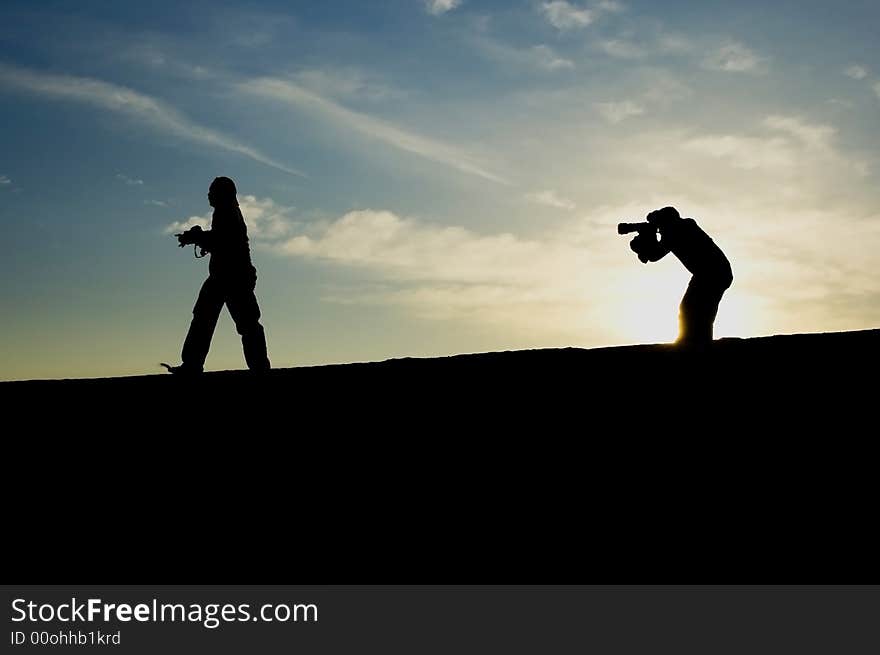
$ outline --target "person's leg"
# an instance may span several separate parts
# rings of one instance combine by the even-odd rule
[[[211,341],[224,301],[222,286],[213,278],[209,276],[202,286],[196,303],[193,309],[193,318],[182,349],[182,368],[191,371],[202,371],[210,346]]]
[[[679,343],[687,345],[704,345],[712,342],[714,335],[713,329],[721,298],[727,287],[720,285],[702,282],[692,278],[687,290],[682,300],[680,310],[680,328]]]
[[[256,371],[265,371],[271,368],[267,353],[267,348],[264,329],[259,320],[261,315],[259,307],[254,291],[255,283],[255,278],[253,283],[237,284],[231,288],[226,298],[226,303],[236,327],[238,333],[241,337],[244,354],[249,369]]]
[[[713,337],[712,326],[714,315],[710,315],[711,302],[707,302],[707,290],[700,282],[692,278],[682,299],[680,307],[679,321],[680,329],[678,343],[685,345],[699,345],[711,342]]]

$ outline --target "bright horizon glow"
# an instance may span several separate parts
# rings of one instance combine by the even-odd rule
[[[880,326],[880,160],[880,54],[872,28],[880,19],[880,7],[844,1],[831,12],[822,3],[579,1],[560,3],[490,0],[290,3],[225,1],[211,6],[158,0],[145,9],[134,5],[36,8],[27,0],[7,0],[0,12],[0,88],[6,128],[0,138],[0,220],[5,228],[0,250],[0,380],[158,373],[158,361],[176,362],[207,263],[175,247],[172,231],[211,219],[205,195],[214,175],[235,179],[259,275],[258,292],[272,363],[276,367],[528,348],[674,342],[678,332],[678,307],[690,277],[674,256],[643,266],[615,230],[619,221],[641,221],[650,210],[670,204],[698,222],[731,259],[735,280],[720,303],[715,338],[865,329]],[[240,341],[224,311],[207,361],[208,370],[244,367]]]

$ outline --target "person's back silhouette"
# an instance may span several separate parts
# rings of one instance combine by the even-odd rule
[[[261,314],[254,291],[257,278],[256,270],[251,261],[247,229],[236,197],[237,191],[234,183],[229,177],[216,177],[210,186],[207,200],[214,209],[210,231],[204,231],[197,227],[177,236],[181,246],[192,244],[211,254],[208,278],[203,284],[193,311],[193,318],[183,346],[181,366],[167,367],[172,373],[201,373],[209,350],[212,337],[223,305],[227,306],[241,339],[247,366],[254,371],[265,371],[270,369],[264,330],[259,321]]]
[[[679,319],[680,329],[678,342],[685,345],[703,345],[713,340],[713,326],[722,296],[734,281],[730,262],[722,251],[692,218],[681,218],[679,212],[672,206],[649,212],[647,220],[660,234],[659,242],[653,232],[642,233],[633,240],[631,246],[643,262],[656,262],[671,251],[693,275],[681,302]]]

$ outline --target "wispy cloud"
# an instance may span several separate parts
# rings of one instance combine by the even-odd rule
[[[781,131],[794,137],[806,146],[816,149],[825,149],[830,148],[832,139],[836,133],[836,129],[832,126],[810,123],[802,118],[797,116],[772,115],[763,119],[763,125],[771,129]]]
[[[587,26],[595,20],[595,12],[563,0],[555,0],[548,2],[541,3],[541,10],[546,20],[558,30],[568,30],[582,28]]]
[[[355,100],[373,102],[391,100],[404,97],[406,93],[373,76],[353,68],[327,68],[302,69],[293,75],[293,79],[299,84],[323,96],[337,99]]]
[[[304,176],[301,172],[285,165],[255,149],[218,132],[190,120],[178,111],[159,100],[131,89],[91,78],[51,74],[0,64],[0,85],[32,93],[49,98],[85,103],[109,111],[119,113],[162,132],[194,142],[237,153],[264,164],[293,175]]]
[[[864,66],[859,64],[852,64],[845,69],[844,72],[845,75],[853,79],[859,80],[863,79],[867,77],[869,73],[868,69]]]
[[[141,186],[144,184],[143,180],[129,177],[121,173],[116,174],[116,178],[124,183],[129,186]]]
[[[480,165],[459,149],[437,140],[404,130],[383,120],[349,109],[334,101],[290,81],[276,78],[264,77],[240,83],[237,87],[247,93],[274,99],[313,113],[323,119],[332,121],[341,127],[355,131],[398,149],[453,168],[465,173],[503,184],[510,184],[507,180]]]
[[[595,22],[602,14],[623,12],[625,8],[623,4],[614,0],[602,0],[594,4],[589,8],[580,5],[566,0],[552,0],[540,3],[539,9],[546,20],[559,31],[565,31],[581,29]]]
[[[442,15],[456,8],[462,4],[462,0],[423,0],[423,3],[427,12],[433,15]]]
[[[166,208],[170,205],[166,201],[156,200],[153,199],[149,200],[145,200],[143,204],[165,208]]]
[[[705,69],[729,72],[757,72],[764,59],[742,43],[731,41],[710,52],[703,60],[702,64]]]
[[[779,137],[770,138],[751,136],[723,134],[724,135],[707,135],[695,137],[683,141],[681,148],[692,153],[707,156],[728,162],[731,166],[745,170],[786,171],[792,168],[796,162],[796,155],[788,141]]]
[[[568,199],[559,196],[555,190],[545,190],[526,194],[526,199],[532,202],[543,205],[559,209],[569,210],[573,210],[577,207],[574,202]]]
[[[692,51],[694,45],[690,39],[680,34],[661,32],[657,38],[657,49],[662,53],[670,54],[677,53],[686,53]]]
[[[735,168],[758,171],[779,176],[779,181],[797,171],[800,178],[807,180],[809,175],[829,178],[830,170],[840,175],[863,177],[868,173],[868,164],[857,157],[841,152],[835,143],[836,129],[832,126],[810,122],[800,116],[788,115],[772,115],[764,118],[759,125],[766,132],[762,135],[706,135],[685,139],[681,147],[687,151],[708,156],[725,161]]]
[[[852,101],[838,98],[830,98],[826,101],[831,105],[848,109],[853,109],[855,106]]]
[[[0,175],[0,186],[3,186],[12,184],[12,180],[10,178],[5,175]]]
[[[649,51],[644,44],[639,44],[630,40],[620,39],[605,39],[598,42],[597,46],[600,51],[612,57],[627,59],[634,59],[644,57],[648,55]]]
[[[880,98],[880,82],[876,82],[878,83],[873,84],[873,89],[877,97]]]
[[[644,107],[630,100],[615,102],[606,102],[594,103],[594,107],[606,121],[613,124],[617,124],[628,118],[646,113]]]
[[[653,56],[668,56],[683,55],[693,52],[694,44],[691,39],[680,34],[667,32],[657,27],[642,34],[635,35],[629,30],[612,38],[599,39],[592,44],[593,48],[606,55],[614,58],[635,60]]]
[[[598,10],[603,12],[616,13],[624,11],[626,8],[624,4],[615,0],[601,0],[596,6]]]
[[[525,48],[517,48],[484,34],[478,34],[470,37],[470,41],[480,53],[503,66],[552,72],[575,69],[575,65],[573,61],[558,54],[549,46],[541,44]]]
[[[534,59],[534,63],[539,67],[551,71],[563,69],[574,69],[574,62],[558,55],[548,46],[544,45],[532,46],[528,51]]]
[[[170,75],[191,80],[210,80],[217,77],[216,71],[204,66],[190,63],[176,56],[172,56],[163,49],[148,41],[141,41],[119,46],[119,58],[156,71],[160,71],[165,75]]]

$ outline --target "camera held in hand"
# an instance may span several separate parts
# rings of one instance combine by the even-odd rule
[[[637,255],[641,262],[646,263],[649,261],[647,253],[651,251],[657,244],[657,227],[651,223],[647,222],[641,222],[637,223],[618,223],[618,233],[622,235],[629,234],[635,232],[638,234],[630,241],[630,247]]]
[[[178,238],[180,248],[189,245],[197,246],[201,253],[194,252],[197,258],[206,256],[207,252],[201,242],[202,240],[203,230],[199,225],[195,225],[185,232],[173,235]]]

